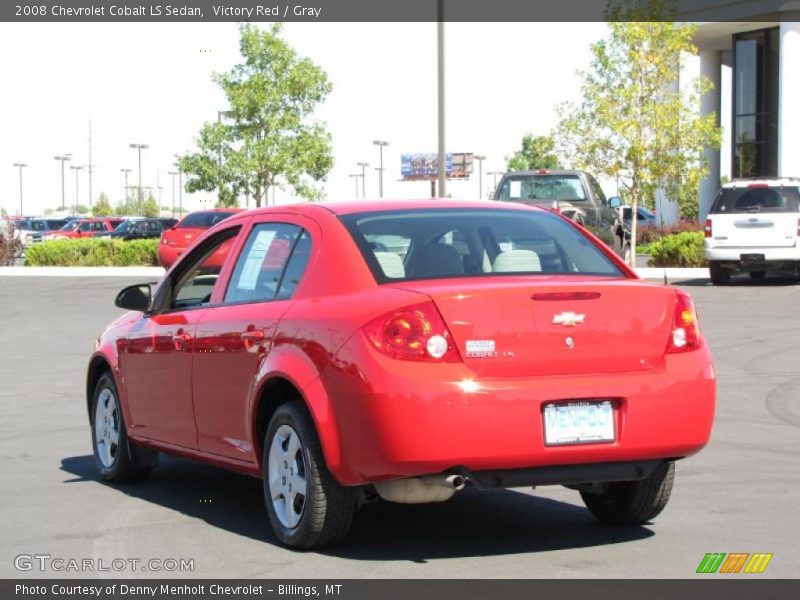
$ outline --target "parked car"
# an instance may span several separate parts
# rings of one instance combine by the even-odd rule
[[[177,223],[177,219],[157,218],[133,218],[125,220],[121,223],[112,231],[98,234],[97,237],[107,237],[125,240],[159,238],[164,231],[170,229]]]
[[[69,222],[63,227],[44,236],[46,240],[69,239],[94,237],[101,233],[113,231],[123,220],[119,218],[87,218],[73,220]]]
[[[656,215],[645,207],[639,206],[637,208],[637,229],[644,229],[656,226]],[[629,231],[631,230],[632,220],[631,222],[632,206],[624,206],[619,208],[622,212],[622,219],[624,227]]]
[[[194,212],[187,215],[171,229],[166,230],[161,235],[158,250],[159,263],[166,268],[170,267],[175,261],[194,241],[198,237],[211,227],[244,209],[227,208],[225,209],[211,209]]]
[[[576,170],[559,170],[542,169],[533,171],[508,172],[501,178],[494,195],[495,200],[505,202],[514,202],[554,210],[570,218],[589,230],[621,256],[626,262],[630,262],[630,230],[626,229],[618,211],[622,201],[617,197],[607,198],[597,180],[588,172]]]
[[[45,218],[26,218],[15,221],[15,231],[18,238],[24,248],[32,244],[41,242],[47,234],[64,227],[68,221],[64,219]]]
[[[705,224],[705,256],[709,262],[710,278],[715,285],[726,285],[733,272],[747,272],[752,279],[762,280],[769,269],[789,269],[800,274],[800,185],[800,178],[780,178],[776,179],[740,180],[724,185],[714,201]]]
[[[553,212],[510,203],[418,200],[413,201],[334,203],[272,207],[232,216],[198,238],[158,284],[129,286],[117,295],[116,305],[127,310],[101,334],[89,362],[86,395],[96,465],[103,480],[114,482],[142,480],[157,464],[159,451],[262,477],[268,518],[280,541],[292,547],[314,549],[345,537],[358,504],[377,499],[408,503],[444,501],[466,485],[482,489],[560,483],[579,491],[588,509],[601,521],[647,523],[665,508],[673,484],[674,462],[698,452],[709,440],[715,405],[715,373],[689,294],[675,288],[642,281],[616,254],[573,222]],[[211,267],[210,260],[224,248],[223,262]]]

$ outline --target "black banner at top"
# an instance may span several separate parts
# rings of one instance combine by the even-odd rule
[[[0,21],[19,22],[241,22],[430,22],[442,20],[452,22],[585,22],[613,20],[627,17],[607,14],[608,0],[263,0],[259,2],[239,0],[5,0],[0,3]],[[696,22],[725,21],[771,22],[800,20],[797,12],[788,12],[794,4],[783,0],[678,0],[676,13],[664,19]],[[622,0],[645,10],[651,0]]]

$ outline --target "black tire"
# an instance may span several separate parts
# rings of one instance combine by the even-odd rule
[[[271,418],[265,437],[262,457],[263,485],[268,516],[273,529],[280,541],[289,547],[307,550],[333,545],[343,540],[349,532],[356,506],[356,495],[349,489],[339,484],[328,471],[313,422],[302,402],[290,402],[280,406]],[[292,504],[293,516],[298,521],[292,526],[288,526],[286,515],[289,511],[287,499],[283,496],[284,517],[279,517],[271,489],[270,476],[274,474],[276,487],[278,478],[285,481],[286,470],[271,472],[270,452],[274,442],[281,445],[287,426],[299,437],[299,449],[293,457],[292,469],[302,470],[305,481],[305,494],[301,503],[295,495]]]
[[[125,483],[143,481],[149,474],[152,468],[138,465],[133,458],[134,454],[129,440],[116,386],[113,377],[108,373],[104,373],[99,379],[95,387],[92,404],[91,421],[92,446],[96,466],[101,477],[104,481],[115,483]],[[116,444],[112,443],[109,437],[97,440],[102,431],[108,431],[111,435],[116,434]],[[110,406],[109,393],[113,398],[115,408],[108,411],[107,415],[97,411]],[[97,419],[106,415],[110,422],[108,428],[104,428],[102,424],[98,425]],[[104,456],[103,451],[106,447],[110,448],[110,453]]]
[[[609,523],[640,524],[650,521],[663,511],[670,497],[674,478],[674,461],[666,461],[655,470],[648,478],[636,481],[616,482],[608,483],[604,492],[600,493],[581,492],[581,496],[587,508],[600,521]]]
[[[749,275],[751,279],[757,281],[761,281],[765,279],[766,275],[766,271],[750,271]]]
[[[722,267],[718,261],[709,261],[709,273],[712,284],[721,286],[729,284],[730,275],[730,271]]]

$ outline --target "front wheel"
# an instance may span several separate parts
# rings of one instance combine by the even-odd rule
[[[107,482],[118,483],[140,481],[148,476],[151,469],[136,463],[130,447],[125,423],[114,378],[108,373],[104,373],[97,382],[93,397],[92,420],[92,438],[95,462],[100,475]]]
[[[288,546],[300,549],[312,549],[332,545],[344,539],[349,531],[355,510],[355,495],[348,489],[340,485],[328,471],[313,422],[304,406],[297,401],[280,405],[271,419],[265,438],[263,452],[263,484],[268,515],[273,529],[280,540]]]
[[[663,511],[670,497],[674,478],[674,461],[666,461],[655,470],[648,478],[636,481],[628,481],[607,483],[602,493],[581,492],[581,496],[587,508],[598,520],[610,523],[641,524],[651,520]]]

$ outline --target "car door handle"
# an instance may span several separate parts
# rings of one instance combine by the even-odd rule
[[[263,330],[248,330],[240,334],[243,340],[252,342],[261,341],[265,339],[265,334]]]

